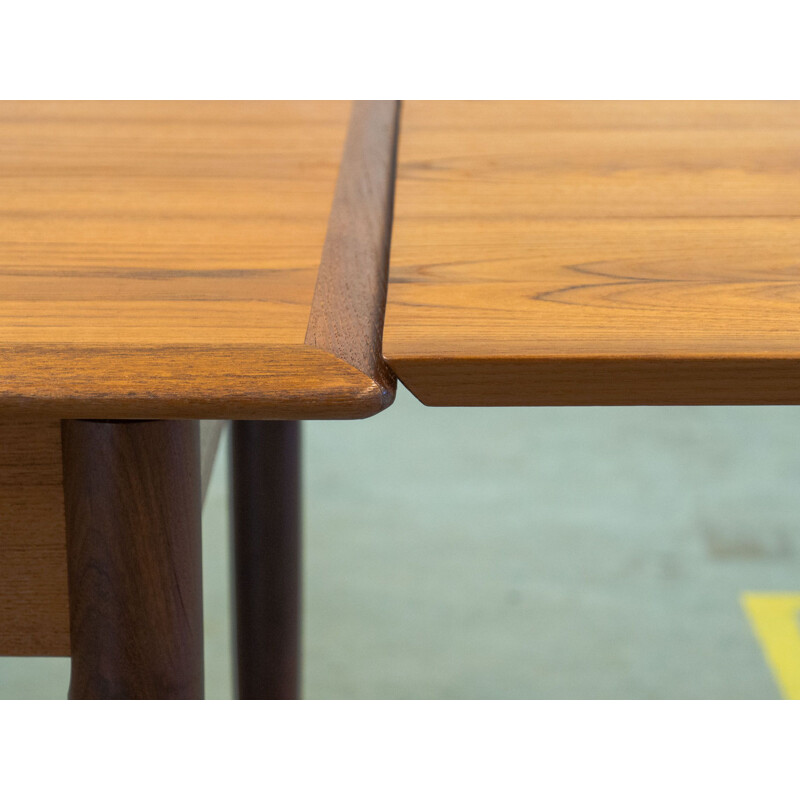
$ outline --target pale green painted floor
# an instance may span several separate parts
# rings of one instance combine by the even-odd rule
[[[402,390],[393,409],[361,422],[317,422],[304,425],[305,485],[305,697],[320,698],[775,698],[779,692],[739,605],[742,591],[800,591],[800,408],[428,409]],[[230,696],[226,458],[218,460],[204,516],[207,665],[207,694],[214,698]],[[69,665],[65,659],[0,659],[0,697],[63,697],[66,692]]]

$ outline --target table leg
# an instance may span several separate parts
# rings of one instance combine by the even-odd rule
[[[240,699],[297,699],[299,691],[300,579],[300,423],[291,421],[235,421],[232,425],[232,525],[234,540],[236,617],[237,689]]]
[[[204,694],[199,425],[193,421],[95,421],[69,420],[61,423],[67,543],[72,668],[69,695],[71,699],[201,699]]]

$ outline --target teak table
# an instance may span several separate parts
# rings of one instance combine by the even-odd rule
[[[294,697],[297,693],[298,504],[298,419],[369,417],[392,401],[395,383],[380,356],[389,243],[397,119],[397,103],[230,103],[35,103],[0,103],[0,655],[72,655],[70,698],[200,698],[203,694],[201,563],[201,456],[199,419],[233,419],[233,473],[239,697]],[[207,470],[219,435],[213,425],[205,430]]]
[[[400,117],[395,103],[265,103],[0,104],[0,589],[0,653],[72,654],[71,697],[200,697],[202,692],[199,512],[201,493],[198,419],[232,419],[239,696],[297,696],[298,419],[369,416],[392,402],[395,374],[423,403],[439,405],[764,404],[800,402],[800,161],[800,104],[725,102],[404,103]],[[392,241],[385,332],[383,322],[390,234]],[[206,427],[209,454],[218,431]]]

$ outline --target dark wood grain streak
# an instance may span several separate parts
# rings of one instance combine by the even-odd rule
[[[388,101],[364,101],[354,103],[347,138],[340,168],[306,333],[306,344],[327,351],[360,370],[374,381],[383,408],[394,400],[395,379],[382,358],[382,336],[385,308],[393,207],[399,103]]]
[[[202,612],[200,466],[199,424],[194,421],[152,421],[132,422],[64,421],[62,427],[65,514],[66,518],[72,664],[70,697],[74,699],[194,699],[203,697],[203,616]]]

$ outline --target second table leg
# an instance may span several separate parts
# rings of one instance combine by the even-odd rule
[[[300,423],[293,421],[233,421],[231,473],[232,525],[234,540],[237,674],[238,697],[242,699],[297,699],[299,695],[300,643]]]

